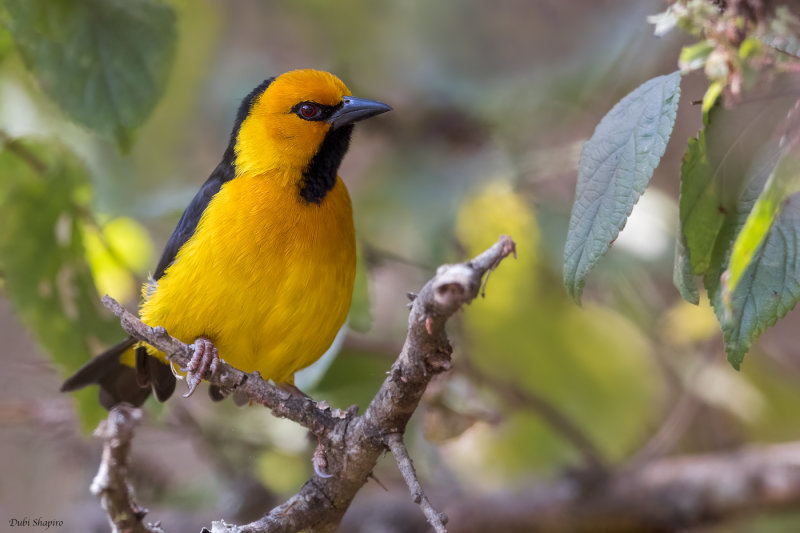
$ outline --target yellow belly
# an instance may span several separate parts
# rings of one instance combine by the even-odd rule
[[[218,348],[220,357],[233,366],[247,372],[258,371],[264,378],[280,382],[292,382],[294,373],[316,361],[330,345],[346,318],[350,306],[355,272],[355,239],[350,200],[346,188],[340,179],[319,205],[300,200],[296,186],[273,176],[238,176],[226,183],[208,205],[193,236],[179,251],[174,262],[146,297],[140,314],[143,321],[152,326],[160,325],[178,339],[190,344],[199,336],[208,337]],[[163,353],[153,350],[152,354],[164,360]]]

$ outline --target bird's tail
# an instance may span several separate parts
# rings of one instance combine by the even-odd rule
[[[110,409],[115,405],[124,401],[138,407],[146,400],[152,390],[159,401],[164,401],[172,394],[176,385],[176,380],[171,370],[167,365],[148,355],[144,346],[135,346],[137,340],[129,338],[106,350],[89,361],[62,384],[61,391],[67,392],[79,389],[89,385],[96,384],[100,385],[99,401],[106,409]],[[123,356],[128,350],[135,351],[135,367],[129,366],[122,362]]]

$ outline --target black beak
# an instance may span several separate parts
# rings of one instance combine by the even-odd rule
[[[343,126],[354,123],[391,110],[392,108],[384,103],[350,96],[344,96],[341,106],[326,120],[331,124],[331,130],[335,130]]]

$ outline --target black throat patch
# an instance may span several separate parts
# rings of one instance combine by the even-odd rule
[[[335,186],[339,167],[348,149],[354,125],[347,125],[327,133],[319,149],[303,173],[303,178],[300,184],[300,196],[308,202],[319,205],[327,193]]]

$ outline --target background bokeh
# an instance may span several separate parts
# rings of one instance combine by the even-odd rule
[[[602,459],[618,465],[655,446],[657,453],[707,452],[751,443],[800,439],[800,358],[795,343],[798,314],[793,312],[760,339],[738,373],[726,363],[717,322],[706,302],[695,308],[681,300],[671,281],[680,159],[701,118],[692,102],[702,98],[707,83],[701,74],[686,76],[673,138],[649,188],[614,246],[590,277],[582,309],[568,300],[560,280],[562,253],[581,146],[613,103],[650,77],[674,71],[684,36],[676,32],[657,39],[645,17],[664,9],[664,2],[635,0],[453,1],[376,2],[171,0],[178,28],[174,61],[164,94],[151,116],[133,135],[130,151],[69,121],[44,93],[20,59],[5,47],[0,65],[0,131],[13,138],[31,135],[65,144],[90,171],[85,200],[97,224],[82,228],[85,252],[99,294],[108,292],[135,309],[139,288],[187,202],[221,157],[239,100],[266,77],[305,66],[328,70],[342,78],[355,95],[388,102],[395,111],[359,126],[340,172],[353,197],[363,272],[341,351],[300,379],[309,394],[338,407],[367,404],[401,346],[406,326],[406,293],[419,288],[440,263],[462,259],[487,247],[503,232],[516,238],[519,258],[506,261],[488,280],[485,294],[449,324],[456,368],[432,385],[409,429],[408,442],[425,484],[441,495],[487,491],[551,479],[586,459],[543,412],[551,405],[582,432]],[[158,406],[152,399],[132,453],[138,499],[171,531],[197,531],[213,519],[250,520],[296,490],[310,474],[312,445],[303,430],[260,409],[212,403],[204,393]],[[94,414],[57,390],[67,370],[57,364],[2,293],[15,281],[9,278],[0,292],[0,527],[13,517],[64,520],[63,532],[106,531],[105,515],[87,489],[99,461],[99,446],[87,427]],[[387,497],[408,494],[389,460],[374,473],[391,493],[372,481],[365,486],[345,520],[344,531],[370,531],[368,518]],[[789,515],[741,520],[724,531],[795,531],[800,522]],[[35,249],[37,209],[30,209],[31,226],[0,227],[5,241]],[[681,398],[691,398],[687,415],[647,447]],[[421,513],[409,502],[397,531],[425,531]],[[83,336],[105,339],[87,324]]]

